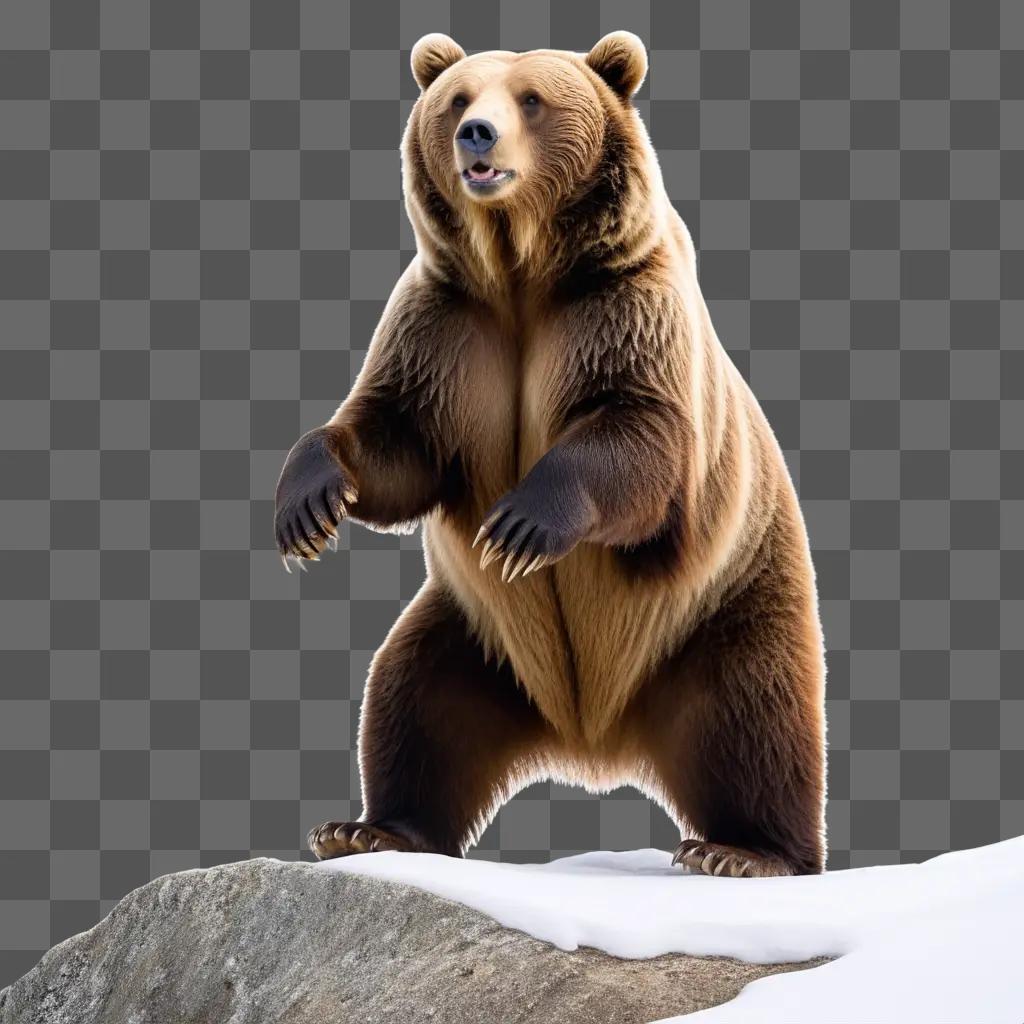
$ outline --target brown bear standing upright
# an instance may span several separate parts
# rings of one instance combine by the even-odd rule
[[[419,249],[390,298],[352,391],[330,422],[300,438],[287,459],[277,490],[276,538],[283,557],[317,558],[346,515],[385,531],[423,523],[428,578],[372,660],[358,737],[365,813],[360,822],[330,822],[310,832],[310,845],[320,859],[380,848],[462,854],[509,796],[533,780],[552,777],[599,790],[630,782],[660,802],[689,833],[676,858],[691,869],[736,877],[808,873],[822,870],[824,781],[823,646],[806,531],[780,449],[753,395],[719,343],[698,285],[692,240],[666,195],[656,159],[631,97],[646,76],[647,58],[639,38],[623,31],[604,37],[586,56],[560,51],[466,53],[445,35],[426,36],[412,51],[412,70],[421,90],[403,140],[404,190]]]

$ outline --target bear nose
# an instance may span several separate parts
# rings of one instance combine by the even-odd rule
[[[498,139],[498,133],[494,126],[489,121],[482,119],[472,119],[461,125],[457,132],[457,140],[463,147],[476,154],[483,154],[492,148]]]

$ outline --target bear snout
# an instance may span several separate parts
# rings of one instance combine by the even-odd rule
[[[487,152],[494,146],[499,137],[497,130],[491,122],[481,118],[475,118],[467,121],[460,125],[456,133],[457,142],[472,153],[479,155]]]

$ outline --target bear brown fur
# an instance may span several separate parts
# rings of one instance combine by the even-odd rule
[[[690,837],[676,855],[691,870],[740,876],[819,872],[824,861],[824,656],[812,565],[802,516],[779,446],[753,394],[722,348],[698,286],[693,242],[667,197],[653,150],[631,98],[647,73],[646,53],[635,35],[613,32],[585,55],[551,50],[466,54],[450,38],[428,35],[412,51],[413,72],[421,90],[403,140],[404,191],[419,250],[393,291],[352,391],[329,422],[302,437],[289,455],[277,489],[276,537],[283,558],[316,559],[346,516],[385,531],[422,524],[428,578],[372,660],[358,738],[365,814],[359,822],[329,822],[310,832],[311,849],[322,858],[380,848],[463,854],[502,803],[531,781],[550,777],[598,790],[631,783],[662,804]]]

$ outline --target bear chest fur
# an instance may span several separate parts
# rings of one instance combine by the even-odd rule
[[[552,567],[502,583],[500,562],[479,569],[480,550],[471,548],[478,525],[492,504],[520,481],[556,440],[554,389],[567,371],[565,349],[549,323],[533,323],[514,336],[483,319],[475,328],[459,364],[465,403],[462,441],[467,477],[466,516],[432,515],[424,526],[430,568],[453,590],[484,648],[510,661],[527,693],[562,735],[599,749],[611,742],[610,729],[662,643],[651,631],[670,632],[680,612],[678,596],[628,580],[618,567],[611,549],[584,542]]]

